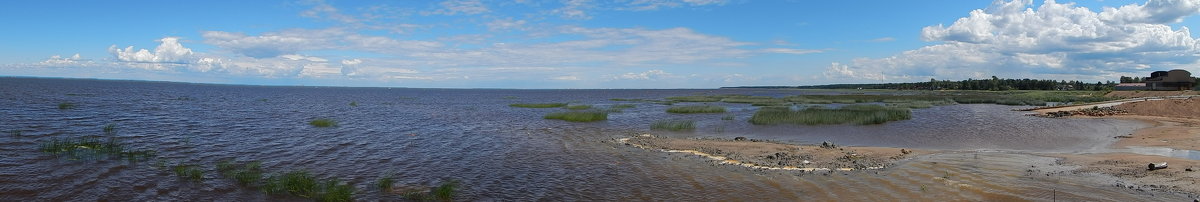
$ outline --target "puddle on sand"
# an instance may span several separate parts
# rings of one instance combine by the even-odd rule
[[[1129,146],[1125,151],[1138,154],[1163,156],[1177,158],[1181,158],[1193,160],[1200,160],[1200,151],[1193,150],[1173,149],[1172,148],[1156,147]]]

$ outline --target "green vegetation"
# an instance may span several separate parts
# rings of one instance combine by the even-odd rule
[[[685,96],[667,97],[666,99],[671,101],[684,102],[718,102],[725,98],[725,96],[719,95],[700,95],[696,96]]]
[[[515,96],[506,96],[501,99],[519,99],[519,97]]]
[[[65,138],[63,139],[55,138],[41,144],[40,151],[61,157],[65,156],[72,160],[79,159],[95,159],[107,157],[110,158],[123,158],[132,162],[141,161],[146,160],[156,155],[154,151],[150,150],[129,150],[121,143],[112,138],[105,142],[95,137],[79,137],[77,138]]]
[[[338,123],[335,121],[330,119],[326,119],[322,118],[324,119],[318,119],[310,121],[309,124],[315,127],[332,127],[337,126]]]
[[[556,119],[563,120],[571,122],[591,122],[607,120],[608,112],[602,111],[572,111],[568,112],[556,112],[548,114],[543,117],[546,119]]]
[[[510,104],[509,107],[532,108],[555,108],[564,107],[568,105],[567,103],[519,103],[515,104]]]
[[[651,124],[651,129],[654,130],[685,131],[686,130],[689,131],[695,129],[695,121],[691,120],[660,120]]]
[[[667,109],[666,112],[671,113],[722,113],[726,112],[726,108],[722,106],[702,105],[704,106],[688,106],[672,107]]]
[[[21,136],[22,132],[21,130],[11,130],[13,131],[9,131],[10,136],[14,137],[18,137]]]
[[[231,161],[222,161],[217,164],[217,169],[220,174],[226,178],[235,180],[239,185],[252,185],[261,181],[263,174],[261,167],[261,162],[255,161],[240,165],[235,164]]]
[[[266,179],[261,189],[268,194],[286,194],[306,198],[314,199],[318,201],[351,201],[354,190],[353,186],[342,183],[338,180],[334,179],[326,180],[322,183],[306,171],[292,171],[279,175],[274,175]]]
[[[405,193],[404,197],[411,200],[426,201],[451,201],[457,192],[459,181],[455,180],[444,182],[440,185],[436,187],[432,187],[428,193],[417,192],[413,192]]]
[[[109,124],[103,127],[103,132],[106,134],[112,134],[116,131],[115,130],[116,125],[114,124]]]
[[[203,171],[199,169],[199,167],[195,165],[177,165],[173,167],[174,173],[181,178],[187,179],[193,181],[198,182],[203,180]]]
[[[76,107],[77,106],[73,103],[67,102],[62,102],[57,105],[58,107],[58,109],[63,110],[75,109]]]
[[[1019,90],[1064,90],[1087,91],[1100,91],[1111,90],[1117,84],[1110,81],[1106,83],[1099,82],[1093,83],[1088,83],[1077,81],[1040,80],[1030,79],[1003,79],[993,76],[989,79],[983,79],[979,80],[971,79],[958,81],[940,80],[932,79],[928,82],[902,83],[868,84],[843,84],[808,86],[799,86],[793,88],[806,89],[888,89],[911,90],[915,89],[936,90],[985,90],[996,91]],[[777,87],[762,87],[765,88],[779,88]]]
[[[359,106],[357,102],[355,101],[353,101],[349,103],[349,106],[355,107]]]
[[[851,123],[864,125],[873,124],[881,124],[889,121],[906,120],[911,118],[911,112],[909,109],[888,107],[876,105],[848,105],[838,109],[813,108],[809,108],[801,110],[795,110],[785,107],[765,107],[756,112],[750,119],[751,123],[757,125],[790,124],[820,125],[825,124],[842,124]]]
[[[394,182],[394,178],[390,175],[388,175],[377,180],[376,184],[379,189],[380,189],[381,193],[389,193],[392,189]]]
[[[568,106],[564,107],[567,109],[574,110],[582,110],[591,109],[592,107],[592,105],[570,105],[572,106]]]

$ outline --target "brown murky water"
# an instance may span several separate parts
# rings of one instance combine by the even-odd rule
[[[357,187],[356,200],[401,200],[400,196],[380,194],[371,184],[381,177],[394,174],[398,185],[432,185],[450,179],[462,180],[463,189],[458,199],[496,201],[562,200],[611,201],[646,200],[704,201],[711,200],[1053,200],[1094,200],[1181,199],[1161,194],[1154,196],[1113,186],[1115,181],[1102,178],[1081,178],[1051,165],[1055,160],[1014,152],[954,152],[924,156],[885,170],[828,174],[755,171],[738,167],[715,165],[699,157],[646,151],[604,141],[646,132],[651,122],[661,119],[694,119],[700,127],[695,132],[668,134],[674,136],[705,137],[747,137],[807,143],[831,140],[846,145],[888,146],[959,150],[1076,152],[1094,150],[1143,125],[1135,122],[1100,119],[1038,119],[1010,111],[1013,107],[990,105],[956,105],[914,110],[914,119],[872,126],[753,126],[745,122],[755,108],[744,104],[727,104],[736,120],[721,120],[722,114],[682,115],[664,113],[666,106],[642,103],[597,123],[575,123],[541,119],[543,114],[564,109],[532,109],[507,107],[513,103],[576,102],[600,107],[622,103],[609,98],[659,98],[700,93],[770,95],[777,96],[809,93],[838,93],[822,91],[754,90],[479,90],[238,86],[143,82],[52,79],[0,78],[0,149],[0,201],[82,201],[105,200],[130,201],[250,201],[299,199],[264,194],[256,189],[238,186],[216,174],[214,165],[222,160],[261,161],[266,172],[306,170],[321,178],[338,178]],[[115,136],[132,148],[156,150],[160,155],[150,162],[133,163],[117,160],[68,160],[38,152],[38,144],[53,138],[99,135],[106,124],[116,124]],[[160,161],[168,165],[183,163],[199,164],[206,171],[202,182],[191,182],[177,178],[170,170],[154,166]],[[338,119],[340,127],[315,128],[306,123],[314,118]],[[76,109],[61,110],[56,107],[59,102],[75,103]]]

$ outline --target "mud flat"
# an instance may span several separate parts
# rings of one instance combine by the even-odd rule
[[[706,157],[722,164],[734,164],[757,169],[778,170],[821,171],[840,170],[844,171],[855,170],[881,169],[893,165],[896,161],[925,152],[906,149],[878,147],[843,147],[832,144],[814,145],[796,145],[774,142],[741,138],[729,139],[721,139],[707,138],[701,139],[661,137],[646,134],[619,140],[625,144],[641,148],[676,153],[687,153]]]
[[[1200,98],[1155,100],[1125,103],[1112,108],[1123,111],[1127,114],[1108,117],[1137,120],[1152,123],[1151,127],[1140,129],[1131,134],[1114,137],[1120,139],[1110,147],[1112,152],[1088,154],[1057,154],[1049,156],[1064,158],[1063,164],[1082,166],[1071,172],[1080,173],[1095,173],[1113,176],[1125,182],[1117,185],[1136,190],[1152,190],[1186,194],[1194,198],[1200,195],[1200,151],[1200,115]],[[1168,168],[1149,170],[1147,164],[1167,162]]]

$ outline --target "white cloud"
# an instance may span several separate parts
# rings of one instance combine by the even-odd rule
[[[291,55],[283,55],[279,56],[279,57],[290,60],[304,60],[314,62],[327,62],[328,60],[323,58],[308,56],[299,55],[293,54],[289,54]]]
[[[626,9],[635,10],[657,10],[663,8],[673,8],[683,6],[695,6],[718,5],[722,5],[728,2],[728,0],[635,0],[630,2],[626,4]]]
[[[895,41],[895,38],[891,37],[880,37],[882,38],[878,38],[870,40],[872,42],[888,42]]]
[[[307,30],[293,29],[295,30],[286,30],[279,32],[265,33],[258,36],[250,36],[240,33],[236,33],[217,31],[206,31],[202,35],[205,39],[205,43],[212,45],[240,54],[251,57],[260,58],[266,58],[275,57],[281,55],[294,54],[300,51],[309,50],[330,49],[336,46],[335,40],[350,33],[340,29]]]
[[[559,76],[551,78],[553,80],[574,81],[582,80],[579,77],[571,75],[566,75],[568,76]]]
[[[561,16],[565,18],[574,19],[589,19],[592,17],[585,11],[596,7],[591,0],[563,0],[563,7],[554,10],[551,12]]]
[[[486,24],[488,30],[493,32],[497,31],[512,30],[520,30],[524,29],[524,26],[527,22],[524,20],[515,20],[511,18],[507,18],[505,19],[500,19],[494,20]]]
[[[39,63],[38,64],[42,66],[68,66],[79,65],[84,64],[80,62],[88,62],[83,60],[79,53],[77,53],[70,57],[63,57],[59,55],[54,55],[46,60]]]
[[[193,53],[191,49],[183,47],[178,41],[179,39],[175,37],[166,37],[159,40],[160,45],[155,48],[153,52],[146,49],[135,50],[133,46],[129,46],[124,49],[120,49],[115,45],[110,46],[108,51],[114,55],[118,61],[128,62],[149,63],[186,63],[191,62]]]
[[[827,69],[825,76],[843,76],[861,79],[898,81],[911,80],[977,78],[983,76],[1058,78],[1067,77],[1092,80],[1111,80],[1110,75],[1123,72],[1140,72],[1148,66],[1158,69],[1184,68],[1200,61],[1200,42],[1191,37],[1188,27],[1182,27],[1176,30],[1162,23],[1179,22],[1182,18],[1200,12],[1200,0],[1151,0],[1144,4],[1109,8],[1097,12],[1069,3],[1062,4],[1049,0],[1035,9],[1030,0],[1020,1],[997,1],[987,8],[971,11],[968,16],[959,19],[949,26],[943,25],[930,26],[922,29],[922,39],[943,43],[903,52],[887,58],[859,58],[847,64],[836,63]]]

